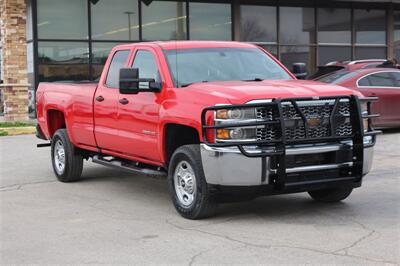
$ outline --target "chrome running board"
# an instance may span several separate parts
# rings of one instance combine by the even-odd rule
[[[154,169],[138,166],[141,164],[137,163],[136,162],[136,166],[129,163],[126,163],[114,157],[111,157],[111,159],[107,159],[104,157],[98,155],[96,155],[92,157],[92,162],[106,166],[107,166],[118,169],[128,172],[133,173],[137,173],[151,176],[156,177],[164,177],[166,176],[166,172],[161,170],[162,169]]]

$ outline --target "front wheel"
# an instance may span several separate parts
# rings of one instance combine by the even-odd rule
[[[168,175],[168,182],[170,194],[174,205],[179,214],[184,217],[190,219],[199,219],[208,217],[214,215],[217,205],[214,195],[210,194],[203,171],[199,147],[198,145],[185,145],[180,147],[174,152],[170,161]]]
[[[322,202],[338,202],[343,200],[347,198],[351,193],[353,189],[351,188],[343,187],[339,187],[341,188],[336,188],[326,189],[311,191],[308,192],[309,194],[314,200]]]
[[[60,182],[71,182],[76,181],[80,179],[83,167],[83,160],[82,156],[75,153],[75,149],[73,145],[70,141],[66,130],[64,129],[57,130],[52,139],[51,146],[52,164],[54,172]]]

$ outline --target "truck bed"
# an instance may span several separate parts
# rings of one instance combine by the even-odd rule
[[[96,145],[93,130],[94,130],[93,115],[93,97],[97,87],[97,83],[89,82],[81,82],[79,83],[40,83],[37,92],[37,116],[38,122],[46,138],[50,138],[53,132],[46,126],[46,121],[49,121],[48,116],[56,115],[53,110],[57,110],[63,112],[68,126],[67,129],[69,135],[72,141],[77,144],[82,144],[95,147]],[[79,134],[79,138],[75,137]]]

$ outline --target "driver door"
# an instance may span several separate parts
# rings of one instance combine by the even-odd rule
[[[161,155],[158,146],[158,133],[159,112],[161,101],[161,92],[157,93],[153,92],[141,92],[137,94],[119,94],[118,115],[119,145],[119,152],[131,156],[155,162],[161,162]],[[150,48],[140,48],[135,51],[132,67],[139,69],[139,78],[153,78],[157,82],[162,82],[157,59],[154,51]],[[140,83],[139,86],[142,89],[148,89],[148,83]]]

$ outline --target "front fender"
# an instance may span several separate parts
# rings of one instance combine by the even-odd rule
[[[159,125],[158,132],[159,132],[158,137],[159,149],[161,152],[161,157],[163,162],[167,162],[167,159],[164,151],[166,138],[165,139],[166,132],[165,132],[167,124],[175,124],[189,127],[194,128],[197,132],[199,136],[199,141],[202,142],[203,141],[202,137],[201,112],[207,106],[199,104],[194,104],[193,102],[181,103],[170,101],[163,103],[160,109],[159,115],[160,115]]]

